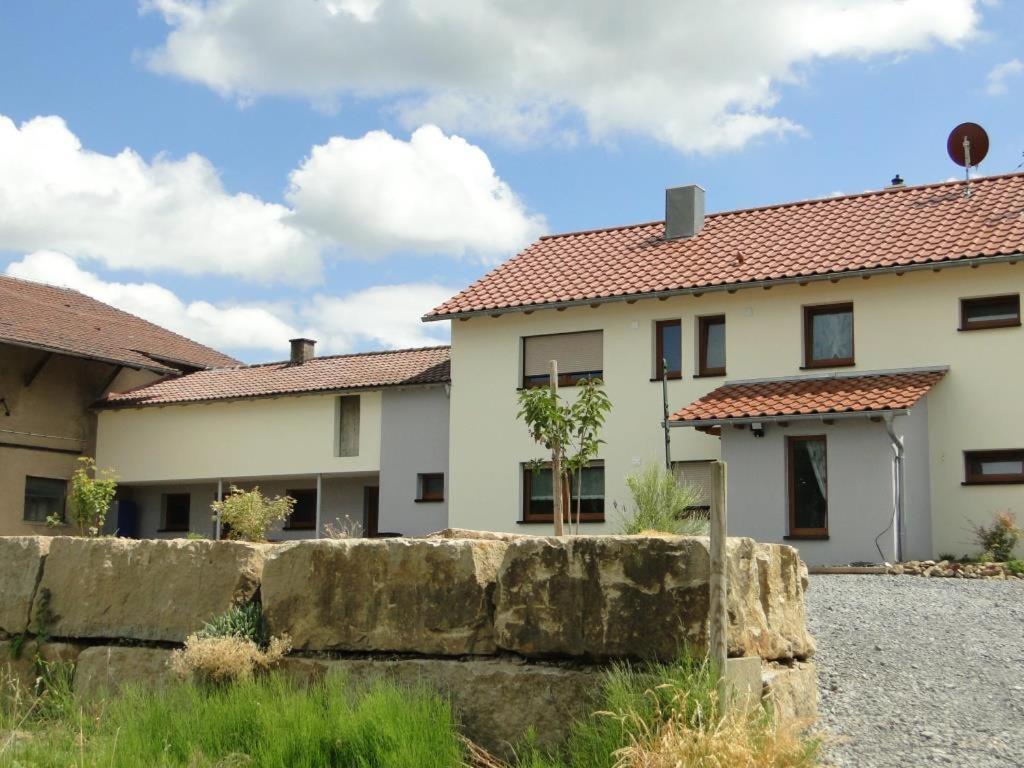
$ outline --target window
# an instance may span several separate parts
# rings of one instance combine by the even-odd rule
[[[694,504],[686,508],[687,515],[694,516],[708,517],[710,512],[712,487],[712,461],[681,461],[672,463],[672,470],[676,480],[681,485],[690,486],[697,494]]]
[[[726,328],[724,315],[698,318],[698,372],[700,376],[721,376],[726,374]]]
[[[190,493],[163,494],[163,525],[161,530],[167,532],[175,532],[188,531],[190,522]]]
[[[828,538],[827,513],[828,509],[827,456],[826,436],[786,437],[788,458],[789,538]]]
[[[549,384],[550,360],[557,360],[560,386],[571,386],[583,379],[601,377],[603,373],[603,333],[598,331],[523,337],[523,387],[542,386]]]
[[[444,500],[444,473],[422,473],[417,476],[417,497],[415,501],[420,502],[440,502]]]
[[[681,338],[681,320],[664,320],[655,323],[656,346],[655,373],[655,379],[660,380],[664,377],[671,379],[681,378],[682,359]]]
[[[528,466],[523,466],[524,501],[523,522],[553,522],[553,497],[552,476],[550,468],[535,470]],[[581,489],[579,494],[581,518],[582,522],[604,522],[604,468],[602,464],[595,463],[583,469]],[[579,478],[575,475],[571,478],[570,499],[572,514],[575,520],[578,483]],[[563,513],[564,520],[569,521],[568,504]]]
[[[317,489],[286,490],[286,495],[293,498],[295,502],[292,513],[287,520],[285,526],[286,530],[315,530],[316,526]]]
[[[852,303],[804,307],[804,366],[809,368],[854,365],[854,320]]]
[[[966,299],[961,299],[961,316],[960,329],[964,331],[1005,327],[1017,327],[1021,325],[1020,314],[1020,299],[1019,294]]]
[[[65,503],[67,487],[67,480],[36,477],[25,477],[25,487],[23,519],[28,522],[46,523],[48,517],[54,516],[62,522],[65,518]]]
[[[1024,483],[1024,449],[965,451],[965,484],[995,484]]]
[[[337,457],[350,457],[359,456],[360,409],[360,395],[338,397],[336,402],[337,446]]]

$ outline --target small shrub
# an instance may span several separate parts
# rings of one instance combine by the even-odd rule
[[[196,634],[201,639],[231,637],[250,640],[261,648],[266,648],[269,643],[269,637],[260,604],[256,603],[251,603],[241,606],[236,606],[206,623],[202,629]]]
[[[940,553],[938,557],[939,561],[946,561],[953,562],[957,560],[957,556],[955,554],[945,553]]]
[[[186,534],[186,540],[206,540],[209,538],[202,534],[192,531],[188,531]]]
[[[1024,560],[1018,559],[1007,560],[1005,564],[1007,569],[1014,575],[1024,575]]]
[[[92,458],[80,457],[78,469],[72,474],[70,496],[70,511],[71,523],[76,526],[80,535],[95,537],[101,534],[108,511],[116,493],[117,483],[113,471],[109,469],[99,470]],[[53,515],[47,518],[47,524],[51,526],[62,526],[64,522],[62,515]]]
[[[283,522],[291,515],[296,500],[286,496],[266,497],[257,486],[250,491],[244,491],[232,485],[228,494],[220,501],[213,502],[211,506],[215,514],[219,516],[223,527],[227,532],[228,538],[259,542],[266,541],[266,533],[274,523]]]
[[[267,672],[276,666],[291,648],[288,636],[271,638],[265,651],[250,639],[235,636],[219,637],[200,637],[197,633],[186,637],[184,648],[172,651],[170,666],[183,679],[191,678],[199,683],[216,684],[232,683],[251,679],[257,674]]]
[[[343,520],[336,517],[334,523],[326,523],[324,526],[324,537],[332,539],[343,539],[358,538],[362,537],[363,531],[363,527],[361,522],[353,520],[349,515],[345,515]]]
[[[983,552],[990,554],[995,561],[1004,562],[1012,559],[1013,552],[1024,532],[1017,526],[1013,513],[1005,510],[996,514],[991,526],[977,525],[973,526],[974,535]]]
[[[637,534],[647,531],[653,531],[681,535],[707,535],[709,526],[706,519],[689,515],[687,508],[695,506],[699,499],[698,490],[691,486],[679,484],[672,472],[657,464],[647,464],[641,472],[627,476],[626,481],[633,499],[633,509],[625,513],[619,512],[622,518],[622,533]]]

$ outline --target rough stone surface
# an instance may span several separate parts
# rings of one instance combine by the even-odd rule
[[[710,556],[707,537],[643,537],[611,536],[561,539],[533,538],[511,542],[499,575],[496,597],[496,632],[500,648],[532,657],[565,656],[593,658],[628,657],[672,659],[685,644],[700,652],[707,646]],[[731,656],[758,655],[765,659],[806,658],[814,653],[814,642],[806,629],[803,598],[805,577],[797,552],[789,546],[762,544],[739,537],[728,542],[729,596],[729,652]]]
[[[265,564],[262,591],[263,611],[272,634],[289,633],[295,649],[319,650],[412,652],[437,655],[487,654],[495,652],[492,597],[497,571],[507,546],[502,540],[356,540],[299,541],[276,547]]]
[[[291,658],[286,665],[292,673],[315,678],[324,674],[345,674],[354,684],[364,684],[376,678],[386,677],[403,686],[426,685],[448,696],[468,738],[495,753],[508,754],[510,745],[522,739],[528,729],[533,728],[541,746],[550,747],[564,741],[572,718],[584,716],[593,710],[593,698],[600,683],[601,670],[593,667],[578,667],[500,659],[451,660],[445,659],[361,659],[317,660]]]
[[[821,649],[816,657],[821,687],[821,723],[831,734],[828,759],[838,768],[893,768],[907,766],[967,766],[985,768],[1022,765],[1024,751],[1024,658],[1021,629],[1024,625],[1024,583],[1017,581],[991,581],[936,578],[897,578],[882,576],[813,576],[808,596],[808,620]]]
[[[518,534],[502,532],[482,531],[458,528],[446,528],[426,535],[424,538],[431,539],[439,538],[444,539],[500,540],[501,541],[510,541],[525,538],[531,538],[531,536],[524,534]]]
[[[149,687],[159,687],[176,678],[168,665],[171,651],[163,648],[106,646],[97,646],[85,649],[79,654],[74,677],[74,687],[76,694],[86,698],[117,692],[124,684],[136,684]]]
[[[12,641],[0,642],[0,679],[5,675],[9,676],[27,689],[33,689],[40,672],[36,662],[38,659],[49,664],[65,663],[74,665],[83,647],[74,643],[50,642],[41,644],[33,639],[27,639],[16,647]]]
[[[764,665],[761,677],[763,688],[763,698],[772,705],[773,714],[777,720],[796,720],[811,725],[817,719],[819,698],[817,669],[813,662],[792,662],[788,664],[768,663]]]
[[[64,638],[120,638],[140,640],[180,642],[214,616],[252,598],[258,588],[266,546],[232,542],[166,540],[90,539],[60,537],[53,539],[33,609],[38,623],[43,605],[43,596],[48,594],[47,635]]]
[[[1024,573],[1017,572],[1006,563],[995,562],[981,563],[964,563],[948,560],[926,560],[924,561],[909,561],[889,566],[886,570],[890,575],[909,575],[939,578],[952,578],[980,580],[1024,580]]]
[[[0,537],[0,622],[0,637],[23,633],[28,629],[32,603],[51,540],[46,537]]]

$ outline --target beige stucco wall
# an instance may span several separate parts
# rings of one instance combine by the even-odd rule
[[[92,455],[95,446],[96,418],[88,407],[104,394],[103,388],[114,369],[113,365],[61,355],[53,355],[30,384],[25,387],[25,378],[45,353],[37,350],[0,343],[0,398],[4,399],[10,411],[9,417],[0,407],[0,536],[49,533],[45,524],[23,522],[25,476],[68,479],[76,469],[78,455]],[[113,389],[127,389],[154,380],[157,375],[144,371],[122,370],[113,383]]]
[[[103,411],[99,415],[97,458],[100,465],[113,468],[123,482],[147,482],[355,472],[377,472],[380,462],[381,393],[367,392],[361,394],[359,456],[336,457],[336,395],[324,394]]]
[[[803,305],[853,300],[855,304],[856,367],[839,369],[844,372],[949,364],[952,370],[928,400],[934,550],[962,552],[972,548],[965,530],[969,519],[986,519],[999,509],[1014,509],[1024,517],[1024,486],[962,487],[964,449],[1024,447],[1024,403],[1019,394],[1024,371],[1024,328],[958,332],[959,298],[1024,291],[1024,266],[994,265],[976,269],[957,268],[827,282],[677,297],[571,308],[481,317],[452,322],[451,479],[450,525],[521,532],[519,463],[543,455],[516,417],[522,335],[594,329],[604,330],[604,373],[613,408],[605,428],[606,523],[589,529],[611,531],[616,527],[613,502],[626,503],[629,497],[623,478],[645,460],[663,461],[660,383],[650,381],[653,371],[653,325],[655,320],[681,318],[684,343],[684,377],[669,383],[670,407],[677,410],[727,380],[801,375]],[[723,313],[727,316],[727,378],[693,379],[696,317]],[[690,429],[672,430],[673,459],[708,459],[719,457],[719,440]]]

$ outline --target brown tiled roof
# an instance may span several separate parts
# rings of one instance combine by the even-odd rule
[[[217,351],[73,290],[0,275],[0,342],[169,373],[187,369],[237,365],[238,361]]]
[[[157,405],[163,404],[249,398],[304,393],[450,382],[450,346],[433,347],[318,357],[301,364],[282,362],[201,371],[177,378],[171,378],[124,393],[111,393],[100,403],[100,407]]]
[[[671,416],[670,421],[686,423],[822,414],[863,413],[910,409],[946,374],[947,368],[930,369],[902,372],[815,376],[747,382],[728,383],[718,388]]]
[[[544,237],[426,315],[427,321],[465,314],[654,293],[695,291],[703,288],[826,275],[845,272],[1015,254],[1024,252],[1024,173],[973,180],[971,197],[963,197],[963,182],[901,188],[708,215],[703,230],[692,239],[663,240],[663,221]]]

